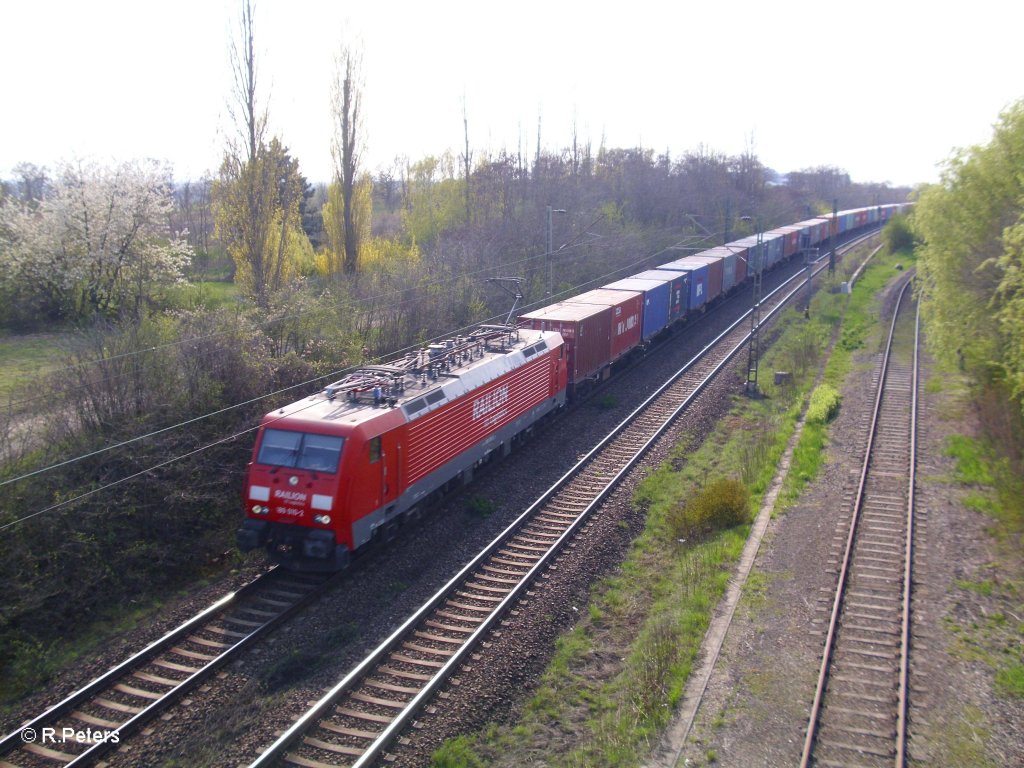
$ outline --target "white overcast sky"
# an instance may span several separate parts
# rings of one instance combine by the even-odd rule
[[[883,2],[672,0],[617,2],[472,2],[380,0],[256,0],[256,46],[273,132],[281,136],[311,181],[326,181],[331,173],[329,97],[334,55],[343,37],[360,39],[364,52],[366,166],[373,170],[404,154],[414,160],[461,146],[463,99],[467,107],[471,145],[477,155],[523,146],[532,155],[540,118],[542,144],[551,151],[568,145],[574,119],[581,139],[611,147],[647,147],[677,156],[700,145],[734,155],[751,141],[762,162],[781,172],[819,165],[843,167],[856,180],[909,184],[938,180],[938,165],[956,148],[987,142],[1001,111],[1024,96],[1024,61],[1021,57],[1024,2],[979,0],[968,4],[890,0]],[[230,125],[225,106],[230,93],[228,38],[236,29],[240,0],[0,0],[0,177],[24,160],[52,168],[61,160],[93,159],[105,164],[146,156],[169,161],[178,180],[216,171]]]

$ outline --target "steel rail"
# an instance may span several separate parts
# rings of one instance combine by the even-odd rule
[[[877,430],[896,325],[903,299],[911,284],[909,278],[900,292],[891,322],[877,388],[867,442],[856,494],[842,562],[839,574],[814,697],[810,712],[800,764],[800,768],[808,768],[813,752],[821,710],[836,640],[837,629],[850,569],[856,534],[862,508],[875,435]]]
[[[72,712],[76,706],[86,701],[172,646],[178,640],[203,626],[219,613],[237,604],[240,599],[255,591],[275,571],[275,567],[213,603],[207,608],[34,718],[26,722],[0,740],[0,756],[11,752],[26,743],[22,736],[28,730],[35,730]],[[115,732],[123,736],[130,735],[146,722],[165,710],[185,693],[314,598],[319,590],[314,588],[298,602],[240,640],[198,671],[184,680],[158,700],[118,727]],[[651,401],[659,395],[732,330],[750,316],[752,310],[748,310],[641,405],[523,514],[513,522],[485,552],[493,552],[532,511],[549,499],[585,464],[625,427],[630,420]],[[84,765],[97,759],[115,744],[104,741],[77,755],[66,767]],[[659,435],[718,372],[720,365],[666,422]],[[648,448],[646,444],[587,511],[605,497],[617,481]],[[801,282],[778,306],[784,306],[792,296],[824,269],[823,265]],[[479,560],[483,559],[484,552],[448,583],[453,586]],[[771,299],[787,285],[800,277],[799,273],[785,281],[764,299]],[[553,548],[557,550],[577,528],[578,522],[570,527]],[[874,230],[843,245],[851,248],[874,234]],[[750,337],[749,332],[721,365],[725,365]],[[370,661],[370,656],[345,679],[347,680]],[[530,582],[540,563],[527,574]],[[765,322],[775,314],[777,307],[766,316]],[[403,628],[414,623],[415,616],[407,621]],[[503,608],[492,613],[496,616],[504,612]],[[821,265],[823,257],[812,263]]]
[[[213,603],[201,612],[153,642],[126,660],[71,694],[36,717],[24,723],[16,730],[11,732],[0,741],[0,756],[9,751],[17,744],[22,743],[21,736],[23,730],[39,728],[43,723],[65,714],[75,706],[107,686],[116,679],[122,677],[148,657],[158,653],[201,625],[220,610],[233,604],[237,598],[251,589],[272,571],[267,571],[237,590],[226,595]]]
[[[753,310],[749,309],[666,381],[533,503],[472,560],[468,563],[381,644],[308,710],[248,767],[265,768],[278,760],[349,690],[376,667],[418,625],[449,597],[453,590],[505,543],[553,497],[573,479],[646,410],[685,374],[748,319]],[[752,333],[748,331],[635,453],[550,547],[547,553],[538,560],[463,644],[406,705],[356,760],[352,768],[364,768],[379,756],[459,666],[479,642],[577,531],[624,476],[714,378],[746,345]],[[792,276],[765,298],[770,300],[795,281],[799,281],[765,316],[763,324],[773,317],[818,274],[828,266],[823,264],[808,278],[805,272]]]
[[[37,716],[0,740],[0,755],[5,755],[35,742],[22,736],[28,731],[38,735],[45,726],[71,714],[77,706],[89,701],[173,647],[176,643],[207,626],[230,608],[237,607],[245,599],[256,594],[286,573],[277,566],[273,566],[235,591],[221,598],[196,615]],[[231,645],[153,702],[113,729],[104,729],[119,736],[118,742],[108,739],[97,742],[64,763],[65,768],[76,768],[92,763],[108,751],[119,745],[143,725],[178,701],[182,696],[314,599],[333,578],[311,587],[301,597]]]
[[[918,393],[920,323],[920,303],[915,314],[914,347],[911,390],[910,455],[908,500],[906,514],[906,523],[907,535],[905,546],[905,554],[900,657],[900,671],[897,722],[897,745],[896,768],[903,768],[906,763],[906,744],[909,684],[909,665],[911,614],[911,604],[916,469],[917,443]]]

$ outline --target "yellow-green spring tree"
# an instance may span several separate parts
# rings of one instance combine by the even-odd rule
[[[923,189],[914,217],[915,230],[922,243],[919,252],[920,287],[930,340],[937,354],[962,365],[981,380],[1005,381],[1018,405],[1024,405],[1024,278],[1021,273],[1024,250],[1024,100],[1004,111],[994,129],[992,140],[987,144],[957,151],[946,165],[939,184]]]

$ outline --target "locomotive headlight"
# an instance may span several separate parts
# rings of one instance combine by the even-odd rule
[[[315,522],[324,525],[328,525],[331,521],[331,517],[328,515],[317,515],[313,517]]]
[[[264,507],[260,505],[254,505],[251,509],[252,512],[257,515],[269,513],[269,507]]]

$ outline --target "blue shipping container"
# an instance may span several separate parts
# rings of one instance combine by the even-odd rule
[[[770,234],[766,233],[763,237],[763,245],[765,249],[766,260],[765,264],[766,268],[771,268],[783,260],[784,241],[784,237],[776,234]]]
[[[622,290],[643,293],[642,339],[646,341],[665,328],[669,323],[670,285],[670,279],[653,280],[643,279],[632,276],[602,287],[613,290]]]
[[[631,276],[636,279],[668,281],[669,289],[669,323],[674,322],[686,313],[688,293],[688,273],[678,272],[671,272],[655,269],[644,272]]]
[[[757,235],[751,235],[740,240],[734,241],[727,246],[739,251],[746,248],[747,269],[746,273],[748,277],[752,276],[758,263],[757,242]],[[762,251],[762,269],[767,269],[769,265],[767,242],[763,241],[761,245]]]
[[[717,247],[695,254],[695,257],[702,258],[709,258],[724,259],[724,268],[722,290],[722,294],[727,293],[733,289],[737,282],[737,266],[739,261],[739,257],[736,248],[731,246],[717,246]],[[738,274],[744,274],[744,271]],[[743,258],[746,258],[745,253]]]
[[[684,273],[688,273],[689,287],[689,295],[687,300],[686,313],[692,312],[703,307],[707,300],[708,280],[708,265],[692,263],[688,265],[681,265],[677,261],[662,265],[658,265],[655,269]]]

